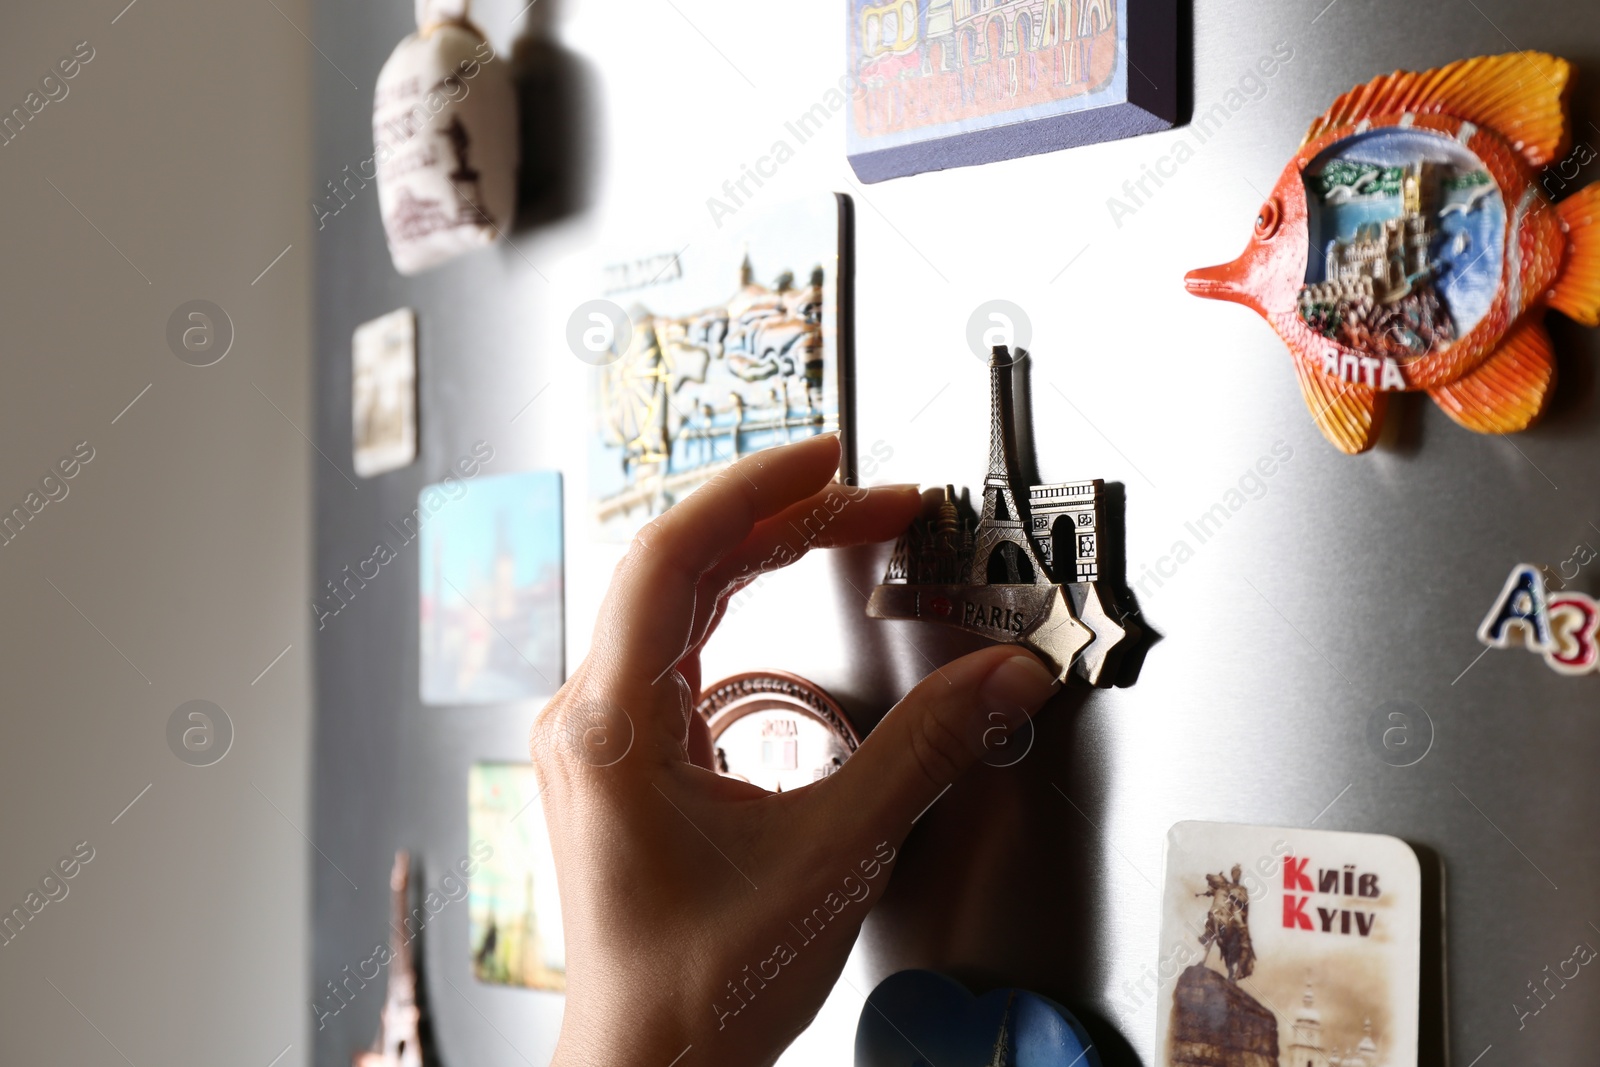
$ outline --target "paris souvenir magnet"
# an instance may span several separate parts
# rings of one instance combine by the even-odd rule
[[[779,670],[737,674],[705,688],[696,709],[709,724],[718,773],[752,783],[775,793],[815,782],[839,769],[861,742],[841,707],[825,692],[805,679]]]
[[[1111,685],[1116,654],[1128,641],[1132,624],[1113,618],[1113,600],[1098,587],[1102,481],[1041,484],[1022,490],[1011,389],[1014,358],[1005,346],[996,346],[990,357],[991,441],[980,515],[967,498],[948,486],[898,542],[883,581],[868,598],[868,615],[880,619],[919,619],[946,624],[994,641],[1021,644],[1047,660],[1062,681],[1074,674],[1093,685]]]
[[[1555,355],[1542,318],[1550,307],[1588,326],[1600,325],[1600,183],[1569,192],[1565,102],[1572,71],[1568,61],[1536,51],[1469,59],[1421,73],[1399,71],[1352,89],[1315,120],[1257,216],[1245,253],[1233,262],[1190,271],[1185,282],[1194,295],[1244,304],[1265,317],[1289,349],[1307,406],[1324,437],[1346,454],[1362,453],[1377,442],[1389,393],[1425,391],[1450,418],[1471,431],[1502,434],[1527,429],[1543,412],[1555,381]]]

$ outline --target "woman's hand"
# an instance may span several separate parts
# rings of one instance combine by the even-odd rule
[[[838,978],[865,916],[886,885],[896,853],[913,822],[993,742],[995,726],[1017,726],[1056,691],[1055,680],[1034,656],[1013,646],[990,647],[940,667],[895,707],[837,773],[805,788],[777,794],[712,772],[710,735],[694,710],[699,688],[699,653],[735,592],[758,574],[799,558],[807,549],[880,541],[901,533],[921,507],[915,486],[862,490],[829,483],[839,463],[838,438],[828,436],[754,454],[735,464],[641,531],[619,567],[599,615],[591,653],[536,720],[531,740],[559,875],[568,966],[568,999],[554,1065],[665,1067],[767,1065],[809,1024]],[[803,542],[799,523],[821,507],[830,517],[819,536]]]

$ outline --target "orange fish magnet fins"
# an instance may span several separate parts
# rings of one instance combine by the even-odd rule
[[[1541,416],[1555,382],[1555,361],[1551,340],[1543,324],[1535,318],[1521,321],[1486,360],[1470,373],[1452,383],[1429,390],[1433,401],[1458,424],[1479,433],[1506,433],[1524,430]]]
[[[1589,326],[1600,325],[1600,186],[1589,186],[1552,206],[1538,171],[1564,155],[1569,142],[1565,106],[1573,72],[1568,61],[1542,53],[1524,52],[1459,61],[1433,70],[1383,75],[1342,95],[1314,123],[1258,213],[1250,241],[1238,260],[1190,272],[1185,283],[1195,295],[1245,304],[1266,318],[1290,350],[1308,407],[1327,440],[1349,454],[1372,448],[1381,430],[1389,392],[1426,391],[1453,420],[1476,432],[1502,433],[1525,429],[1544,411],[1555,382],[1555,358],[1541,319],[1549,307]]]
[[[1591,327],[1600,325],[1600,184],[1585,187],[1559,203],[1557,209],[1567,237],[1567,256],[1550,296],[1549,305],[1578,322]]]

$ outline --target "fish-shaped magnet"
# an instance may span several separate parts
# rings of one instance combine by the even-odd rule
[[[1478,433],[1505,433],[1526,429],[1542,414],[1555,382],[1555,359],[1542,316],[1549,307],[1589,326],[1600,325],[1600,184],[1592,184],[1552,203],[1551,194],[1564,191],[1559,167],[1569,143],[1565,103],[1573,71],[1567,60],[1534,51],[1468,59],[1420,73],[1398,71],[1348,91],[1314,122],[1259,213],[1245,253],[1231,263],[1190,271],[1185,282],[1195,295],[1241,303],[1265,317],[1290,349],[1306,403],[1324,436],[1345,453],[1365,452],[1379,437],[1389,392],[1425,390],[1454,421]]]

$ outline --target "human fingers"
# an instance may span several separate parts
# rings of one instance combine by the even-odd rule
[[[814,786],[822,803],[831,807],[840,821],[829,825],[859,825],[898,842],[914,822],[954,781],[1032,715],[1059,689],[1059,682],[1035,655],[1016,646],[1000,645],[975,652],[936,669],[895,706],[840,769]]]
[[[812,496],[757,524],[743,543],[731,551],[701,577],[691,647],[700,648],[725,613],[729,599],[761,576],[796,562],[813,548],[832,548],[880,542],[900,534],[920,510],[921,501],[915,484],[865,488],[831,484]]]
[[[820,490],[837,471],[840,444],[836,435],[824,435],[783,447],[764,450],[733,464],[643,529],[617,569],[596,621],[594,662],[599,686],[628,691],[651,686],[685,654],[691,644],[697,592],[702,575],[748,536],[756,524]]]

